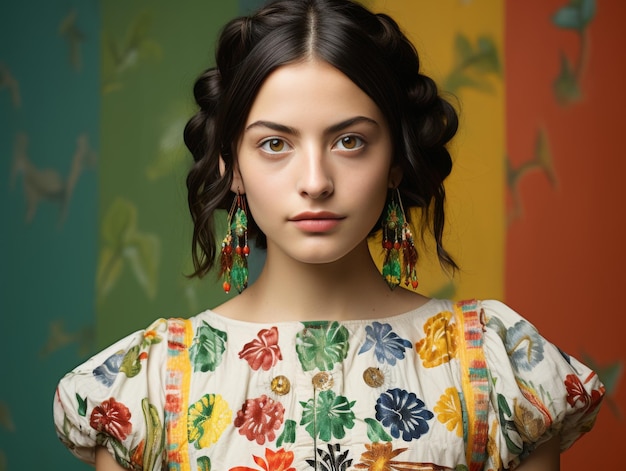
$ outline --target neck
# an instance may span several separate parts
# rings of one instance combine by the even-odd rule
[[[406,299],[406,295],[415,295],[399,288],[393,292],[387,286],[371,258],[366,240],[349,254],[337,261],[325,264],[302,263],[288,257],[283,257],[268,250],[266,263],[257,281],[240,296],[250,308],[247,312],[247,319],[252,320],[300,320],[333,319],[340,320],[382,317],[400,312],[388,312],[391,298],[400,296]],[[404,305],[395,309],[402,312]]]

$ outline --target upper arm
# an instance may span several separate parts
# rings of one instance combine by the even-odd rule
[[[560,471],[560,437],[557,435],[549,440],[549,441],[541,445],[528,456],[516,469],[518,471]]]
[[[102,447],[96,447],[96,458],[95,462],[96,466],[96,471],[125,471],[125,468],[118,464],[111,454],[110,454],[106,448]]]

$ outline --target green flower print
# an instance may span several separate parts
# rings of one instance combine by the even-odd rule
[[[344,437],[346,433],[345,429],[352,429],[354,425],[355,414],[351,411],[355,401],[349,402],[345,396],[336,396],[332,390],[327,390],[319,393],[317,400],[311,399],[309,401],[300,403],[304,409],[300,425],[304,425],[308,433],[314,438],[318,435],[321,440],[328,442],[333,437],[340,439]]]
[[[206,372],[215,370],[222,360],[222,356],[226,348],[227,336],[226,332],[221,331],[212,327],[207,323],[203,321],[203,324],[197,330],[190,351],[190,357],[194,371]]]
[[[317,367],[322,371],[327,371],[332,369],[335,363],[341,362],[346,357],[349,346],[349,333],[346,328],[335,321],[329,325],[326,323],[305,323],[305,328],[297,333],[296,346],[297,354],[304,371],[311,371]]]

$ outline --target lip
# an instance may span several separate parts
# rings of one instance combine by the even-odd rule
[[[291,222],[299,229],[306,232],[319,233],[328,232],[340,224],[340,222],[345,218],[335,213],[323,211],[325,212],[306,212],[300,213],[290,218],[289,221]]]

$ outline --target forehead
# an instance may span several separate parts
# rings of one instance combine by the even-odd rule
[[[289,120],[340,119],[347,116],[362,115],[379,121],[383,120],[382,113],[370,97],[342,72],[326,62],[318,60],[308,60],[279,67],[266,78],[253,103],[246,124],[262,119]]]

